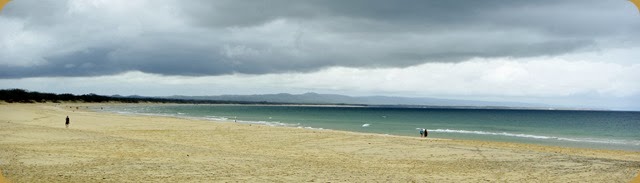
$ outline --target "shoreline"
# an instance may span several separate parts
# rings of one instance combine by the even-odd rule
[[[106,181],[174,180],[227,181],[231,180],[286,181],[415,181],[474,182],[487,180],[492,181],[516,181],[533,182],[542,181],[561,182],[581,180],[589,182],[627,182],[635,177],[640,169],[640,152],[574,148],[504,142],[426,138],[333,130],[312,130],[293,127],[277,127],[229,122],[154,116],[122,115],[113,113],[84,111],[71,112],[62,106],[105,106],[105,104],[70,103],[56,104],[6,104],[0,104],[0,142],[0,168],[7,179],[19,182],[72,181],[96,181],[103,174]],[[72,121],[69,129],[65,129],[62,122],[65,114],[69,114]],[[99,172],[83,172],[97,168]],[[167,169],[181,166],[181,170]],[[112,163],[109,167],[101,163]]]
[[[527,134],[504,132],[491,132],[467,130],[452,130],[445,128],[438,129],[434,128],[429,130],[437,133],[442,132],[457,131],[453,133],[460,135],[480,133],[488,137],[472,138],[438,137],[442,139],[459,140],[479,141],[498,142],[535,145],[558,147],[567,147],[581,149],[610,150],[618,150],[634,152],[640,152],[636,146],[625,144],[629,141],[617,139],[599,139],[596,141],[582,137],[564,137],[552,135]],[[247,124],[301,128],[313,130],[330,130],[371,134],[386,135],[406,137],[415,137],[414,135],[391,133],[381,133],[357,131],[351,131],[350,129],[328,128],[321,128],[309,126],[303,126],[298,123],[291,123],[276,121],[243,121],[239,120],[237,123]],[[93,108],[92,112],[105,112],[120,115],[130,115],[172,117],[180,119],[203,120],[214,122],[234,122],[233,117],[226,116],[222,116],[218,119],[214,118],[189,116],[172,114],[141,113],[118,111],[103,111]],[[236,104],[140,104],[144,106],[183,106],[200,105],[223,106],[285,106],[304,107],[309,105],[256,105],[252,104],[248,105]],[[497,140],[491,137],[513,137],[510,139]],[[112,106],[114,105],[127,106],[127,104],[110,104],[102,106]],[[540,140],[541,138],[548,139],[554,139],[558,141],[546,141]],[[323,107],[343,107],[341,106],[320,106]],[[135,106],[135,104],[129,104],[129,106]],[[445,133],[450,136],[452,133]],[[91,104],[97,106],[101,104]],[[447,136],[443,132],[441,135]],[[521,139],[516,138],[521,137]]]
[[[401,138],[405,138],[421,140],[430,140],[456,142],[467,144],[472,144],[476,143],[505,148],[515,148],[522,147],[545,150],[550,149],[554,149],[554,152],[566,152],[592,151],[608,153],[609,152],[632,153],[638,153],[640,156],[640,151],[627,150],[621,149],[604,149],[584,147],[575,147],[569,146],[565,147],[561,146],[530,143],[525,143],[505,141],[494,141],[486,140],[464,139],[436,138],[431,137],[425,138],[411,136],[388,134],[361,132],[344,130],[307,127],[281,126],[275,126],[257,123],[245,122],[235,122],[232,120],[226,120],[208,119],[196,117],[185,117],[170,115],[144,114],[136,113],[122,113],[91,110],[90,107],[103,106],[102,103],[68,103],[71,104],[79,104],[78,107],[82,106],[89,107],[84,109],[80,108],[77,110],[86,112],[105,113],[115,115],[129,116],[170,118],[178,120],[190,120],[217,123],[224,123],[240,125],[257,125],[266,127],[283,128],[307,130],[323,131],[337,133],[341,133],[353,135]],[[109,103],[106,105],[237,105],[241,106],[245,104],[197,104],[157,103],[129,104],[127,103]],[[273,105],[249,104],[247,105],[268,106],[275,106]],[[310,106],[308,105],[282,105],[285,106]],[[324,107],[337,107],[332,105],[321,106]],[[628,161],[633,159],[624,159]],[[352,106],[355,107],[362,107],[360,106]],[[63,105],[64,103],[59,104]]]

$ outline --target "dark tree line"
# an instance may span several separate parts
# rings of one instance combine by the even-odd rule
[[[44,93],[32,91],[21,89],[5,89],[0,91],[0,100],[10,103],[26,103],[49,102],[90,102],[94,103],[109,102],[138,103],[140,102],[181,103],[194,103],[194,101],[180,100],[168,99],[143,97],[139,98],[117,97],[104,96],[91,93],[82,95],[75,95],[66,93],[64,94]]]
[[[134,103],[146,102],[161,103],[178,103],[201,104],[285,104],[283,103],[255,102],[231,101],[201,100],[177,99],[158,98],[148,97],[128,97],[104,96],[91,93],[82,95],[75,95],[67,93],[63,94],[45,93],[38,92],[21,89],[2,89],[0,92],[0,101],[4,101],[10,103],[37,103],[52,102],[56,103],[61,102],[89,102],[94,103],[111,102]]]

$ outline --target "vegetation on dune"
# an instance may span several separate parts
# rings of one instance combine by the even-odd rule
[[[0,91],[0,101],[4,101],[10,103],[37,103],[52,102],[56,103],[61,102],[89,102],[94,103],[111,102],[134,103],[146,102],[167,103],[232,103],[227,101],[216,101],[194,100],[171,99],[147,97],[131,97],[109,96],[104,96],[91,93],[90,94],[76,95],[67,93],[63,94],[45,93],[38,92],[21,89],[4,89]]]

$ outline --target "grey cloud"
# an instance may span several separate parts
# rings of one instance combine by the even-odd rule
[[[458,62],[477,57],[524,57],[549,56],[574,52],[595,47],[602,48],[599,42],[629,40],[640,31],[636,11],[627,12],[630,3],[613,1],[531,1],[527,0],[499,1],[390,1],[378,0],[344,1],[290,1],[280,0],[268,1],[204,0],[182,1],[173,0],[153,1],[135,1],[133,5],[106,10],[99,6],[84,12],[71,12],[73,1],[36,1],[24,0],[11,2],[0,15],[0,30],[14,30],[3,26],[2,21],[19,21],[24,25],[20,30],[43,39],[19,38],[27,41],[23,45],[2,40],[15,40],[16,31],[0,35],[0,54],[11,55],[0,58],[0,74],[0,78],[17,78],[47,76],[95,76],[137,71],[167,75],[221,75],[235,73],[258,74],[290,72],[307,72],[334,66],[369,68],[378,67],[404,67],[430,62]],[[39,63],[21,64],[20,54],[27,54],[45,61]],[[47,46],[21,46],[30,44]]]

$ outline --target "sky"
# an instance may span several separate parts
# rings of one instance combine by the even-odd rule
[[[640,109],[640,12],[631,2],[624,0],[489,0],[479,1],[457,0],[329,0],[317,1],[283,0],[255,1],[223,0],[12,0],[0,12],[0,88],[20,88],[42,92],[113,95],[143,95],[148,96],[294,93],[311,92],[357,96],[375,95],[541,103],[560,106],[636,110]]]

